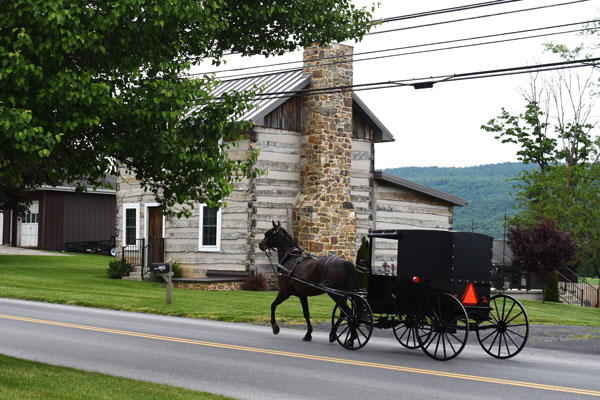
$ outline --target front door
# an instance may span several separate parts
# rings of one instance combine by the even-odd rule
[[[163,216],[159,207],[149,207],[148,210],[148,263],[157,262],[164,262],[164,242],[162,234],[163,230]]]
[[[21,218],[21,224],[20,247],[38,247],[38,232],[39,210],[39,201],[33,201],[27,213]]]

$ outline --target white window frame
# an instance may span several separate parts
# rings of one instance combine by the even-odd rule
[[[219,208],[217,212],[217,220],[216,245],[202,245],[203,235],[203,212],[206,205],[202,203],[199,207],[199,232],[198,251],[207,252],[221,252],[220,244],[221,246],[221,236],[222,214],[222,207]]]
[[[126,238],[126,210],[131,209],[136,209],[136,239],[140,237],[140,203],[124,203],[122,207],[122,245],[127,247]],[[135,245],[130,245],[129,249],[137,250],[137,240]]]

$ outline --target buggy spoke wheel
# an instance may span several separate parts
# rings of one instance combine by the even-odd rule
[[[420,345],[417,339],[417,330],[418,326],[417,321],[417,317],[414,315],[401,315],[396,317],[393,326],[393,332],[396,338],[401,345],[407,348],[411,349],[415,349],[421,346]]]
[[[430,357],[440,361],[452,359],[458,355],[463,349],[468,339],[469,325],[467,314],[461,302],[449,294],[441,293],[432,296],[420,308],[418,319],[418,326],[416,330],[418,342],[423,351]]]
[[[332,326],[337,342],[345,348],[351,350],[356,350],[361,348],[367,343],[371,336],[373,327],[373,318],[371,310],[366,300],[357,295],[343,297],[337,302],[332,313]]]
[[[529,325],[527,313],[519,301],[510,296],[504,295],[498,295],[490,298],[489,302],[490,308],[488,319],[479,322],[477,329],[477,337],[480,344],[485,351],[490,355],[494,357],[503,359],[512,357],[519,353],[525,345],[528,337],[529,329]]]

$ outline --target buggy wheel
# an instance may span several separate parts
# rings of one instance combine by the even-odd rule
[[[457,356],[463,349],[468,339],[469,327],[468,316],[461,302],[451,295],[444,293],[440,293],[430,297],[420,308],[418,328],[417,331],[417,339],[423,351],[432,358],[442,361],[451,359]]]
[[[417,332],[418,326],[417,322],[418,320],[416,315],[399,315],[394,322],[393,328],[393,332],[396,338],[401,345],[407,348],[411,349],[415,349],[420,347],[417,337]]]
[[[373,316],[369,305],[365,299],[357,295],[351,295],[344,297],[337,301],[332,314],[332,332],[335,336],[337,342],[345,348],[351,350],[356,350],[361,348],[367,343],[371,336],[373,328]]]
[[[487,319],[480,322],[477,327],[477,337],[480,344],[485,351],[493,357],[503,359],[512,357],[519,353],[525,345],[528,337],[529,329],[529,325],[527,313],[519,301],[510,296],[504,295],[498,295],[490,298],[489,302],[490,308],[489,315]]]

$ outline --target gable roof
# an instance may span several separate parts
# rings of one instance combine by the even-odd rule
[[[412,190],[453,204],[455,206],[465,206],[468,202],[464,199],[423,185],[380,171],[375,171],[374,174],[375,180],[381,182]]]
[[[295,91],[299,91],[308,87],[311,80],[311,75],[300,70],[294,70],[278,73],[268,74],[222,81],[213,93],[215,98],[220,96],[224,93],[230,91],[256,90],[264,87],[263,93],[271,93],[292,92],[289,94],[276,95],[263,97],[259,96],[252,102],[254,107],[242,116],[240,120],[247,121],[251,121],[260,126],[264,125],[264,119],[267,115],[290,99]],[[358,96],[353,92],[353,110],[358,110],[358,112],[373,128],[375,135],[375,142],[389,142],[394,141],[393,135],[389,131]]]

